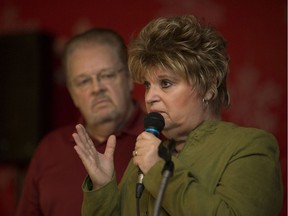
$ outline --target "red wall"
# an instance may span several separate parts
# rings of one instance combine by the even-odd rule
[[[280,159],[283,172],[283,179],[285,190],[285,197],[282,215],[286,215],[287,202],[286,195],[287,167],[287,46],[286,40],[287,36],[286,1],[282,0],[273,1],[269,0],[256,1],[214,0],[178,0],[172,1],[156,0],[146,1],[124,0],[120,1],[106,0],[99,1],[93,0],[80,1],[76,0],[51,0],[47,1],[19,0],[0,0],[0,33],[36,30],[46,30],[55,36],[54,48],[56,57],[54,74],[53,105],[53,127],[65,124],[72,121],[77,115],[77,111],[73,106],[65,88],[60,62],[57,57],[59,55],[67,38],[92,26],[111,27],[123,35],[128,44],[131,34],[136,34],[143,26],[153,18],[164,15],[194,14],[199,16],[203,16],[217,27],[228,41],[229,50],[231,61],[229,84],[231,90],[232,104],[231,109],[224,113],[224,118],[246,126],[253,126],[265,129],[273,133],[278,138],[281,155]],[[134,97],[143,100],[143,88],[136,86]]]

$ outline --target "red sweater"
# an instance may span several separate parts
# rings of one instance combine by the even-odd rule
[[[58,129],[47,135],[40,143],[31,161],[26,177],[21,198],[18,207],[16,216],[39,216],[41,215],[49,216],[80,216],[83,197],[82,192],[82,183],[87,173],[81,161],[73,147],[75,144],[71,134],[75,131],[75,125],[70,125]],[[143,122],[144,114],[138,105],[136,110],[130,121],[127,125],[117,136],[117,145],[114,156],[116,175],[118,182],[119,182],[132,156],[132,152],[134,149],[134,145],[137,137],[144,129]],[[100,143],[94,140],[97,150],[103,153],[106,147],[106,142]]]

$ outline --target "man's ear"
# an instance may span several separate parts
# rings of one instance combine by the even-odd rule
[[[73,90],[70,86],[67,85],[66,87],[69,93],[74,105],[76,105],[74,106],[78,108],[78,104],[75,96]]]

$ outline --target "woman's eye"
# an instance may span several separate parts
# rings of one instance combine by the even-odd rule
[[[150,85],[151,84],[147,81],[144,81],[143,86],[144,84],[145,89],[149,89]]]
[[[171,86],[172,84],[173,83],[169,80],[161,80],[161,87],[163,88],[167,88]]]

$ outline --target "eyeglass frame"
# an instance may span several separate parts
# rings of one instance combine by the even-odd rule
[[[93,85],[93,81],[95,78],[96,77],[97,82],[103,85],[106,85],[114,83],[119,73],[120,72],[126,69],[126,67],[122,67],[119,69],[106,69],[100,72],[100,73],[89,75],[81,75],[77,77],[74,78],[71,82],[74,87],[81,89],[87,89]],[[80,80],[76,81],[78,80],[76,79],[82,79]]]

